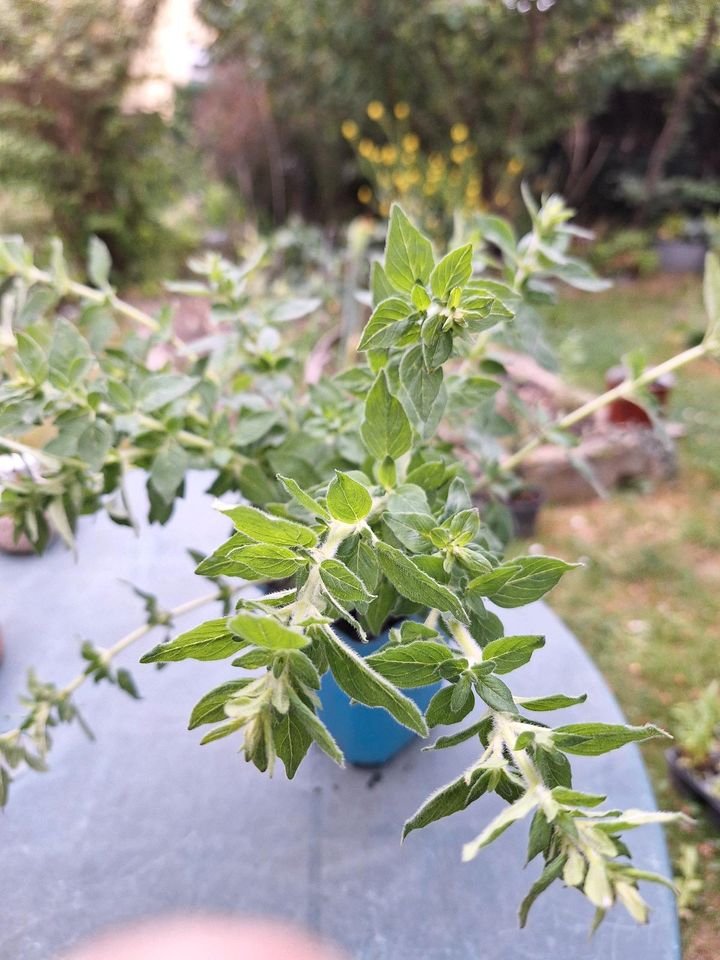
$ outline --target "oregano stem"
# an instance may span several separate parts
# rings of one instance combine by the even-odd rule
[[[99,304],[108,304],[117,312],[154,332],[158,332],[160,328],[156,319],[144,311],[121,299],[111,290],[100,290],[74,280],[67,279],[63,285],[63,291],[71,294],[79,299],[84,299]],[[51,274],[37,267],[33,266],[19,272],[20,276],[29,281],[55,286],[55,281]]]
[[[107,666],[116,656],[163,623],[145,623],[131,631],[102,652],[99,659],[103,666]],[[225,590],[217,590],[181,604],[167,611],[166,620],[173,620],[210,603],[222,599],[225,594]],[[64,700],[71,696],[90,676],[89,672],[83,671],[58,691],[58,697]],[[21,736],[23,731],[19,726],[0,734],[0,741],[11,742]]]
[[[635,378],[624,382],[600,395],[553,422],[517,451],[504,459],[500,465],[502,470],[507,471],[513,470],[541,445],[551,431],[567,429],[613,402],[635,392],[642,387],[690,362],[703,358],[713,349],[713,344],[707,340],[647,370]]]

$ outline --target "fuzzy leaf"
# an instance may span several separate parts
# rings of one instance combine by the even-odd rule
[[[174,662],[186,659],[194,659],[204,661],[224,659],[239,652],[242,647],[238,639],[230,630],[226,618],[207,621],[175,638],[168,643],[158,645],[143,656],[140,663],[163,662]]]
[[[446,255],[435,267],[430,277],[430,284],[434,296],[441,300],[445,301],[453,287],[464,287],[472,275],[472,244],[467,244]]]
[[[385,271],[388,281],[397,289],[410,293],[417,282],[423,285],[427,283],[434,265],[434,258],[430,241],[420,233],[397,204],[394,204],[391,211],[385,251]]]
[[[368,592],[361,579],[356,576],[345,564],[336,559],[329,559],[321,563],[319,570],[321,580],[326,588],[340,603],[353,605],[359,603],[370,602],[374,596]]]
[[[227,515],[233,523],[236,529],[254,541],[282,546],[314,547],[318,541],[317,536],[311,528],[295,522],[281,518],[274,517],[254,507],[243,505],[238,505],[231,507],[220,507],[221,512]]]
[[[412,428],[400,401],[389,392],[385,371],[381,369],[366,399],[364,420],[361,426],[361,432],[366,447],[375,459],[381,461],[388,457],[396,460],[410,449],[412,442]]]
[[[271,617],[257,616],[241,612],[229,620],[228,627],[232,632],[248,643],[272,650],[289,650],[302,648],[308,645],[309,639],[297,631],[284,626]]]
[[[366,487],[346,473],[336,470],[336,475],[329,486],[327,494],[327,508],[334,519],[350,524],[354,524],[366,518],[372,509],[372,498]]]
[[[252,681],[249,677],[227,682],[215,688],[202,697],[194,707],[189,720],[188,729],[191,730],[203,724],[219,722],[226,719],[224,707],[226,702]]]
[[[326,641],[325,647],[329,664],[336,681],[348,696],[357,701],[371,707],[384,707],[398,722],[425,737],[429,731],[421,712],[413,702],[373,669],[368,663],[338,638],[330,630],[324,634]]]
[[[439,665],[455,659],[451,650],[444,644],[433,641],[418,640],[408,643],[387,645],[381,650],[367,658],[367,662],[379,673],[397,686],[405,688],[427,686],[441,678]]]
[[[631,742],[639,742],[658,737],[669,737],[666,732],[651,724],[640,726],[617,725],[594,722],[567,725],[556,728],[554,732],[554,742],[557,748],[567,753],[586,756],[596,756],[619,748]]]
[[[378,560],[382,571],[401,595],[416,603],[445,612],[451,613],[454,617],[464,623],[468,622],[467,616],[459,600],[449,588],[439,583],[422,570],[399,550],[386,543],[379,541],[376,546]]]
[[[490,642],[483,650],[483,656],[485,660],[495,660],[494,673],[501,674],[510,672],[529,662],[534,652],[545,645],[545,637],[536,635],[518,636],[504,637]]]

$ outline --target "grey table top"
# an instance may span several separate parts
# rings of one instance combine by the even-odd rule
[[[210,911],[289,918],[340,943],[361,960],[469,960],[484,956],[506,960],[676,960],[680,956],[675,908],[668,890],[644,886],[653,911],[649,925],[637,928],[622,910],[615,908],[592,941],[587,938],[592,909],[577,892],[554,888],[535,905],[525,932],[517,929],[516,908],[538,871],[535,863],[523,871],[527,826],[513,827],[469,865],[460,863],[460,846],[477,833],[500,802],[491,797],[398,843],[402,823],[433,789],[456,777],[477,755],[474,743],[428,754],[411,745],[375,777],[368,770],[340,769],[314,749],[292,784],[280,773],[271,781],[239,758],[231,738],[200,748],[186,726],[190,708],[202,694],[229,675],[228,664],[183,662],[158,672],[135,661],[153,643],[151,636],[141,649],[126,651],[121,662],[131,667],[144,699],[137,703],[110,687],[83,687],[78,698],[98,740],[90,744],[76,727],[58,730],[49,774],[22,773],[13,785],[10,805],[0,820],[0,960],[49,960],[62,950],[111,924],[169,912]],[[169,606],[203,593],[207,583],[195,577],[185,547],[209,550],[226,534],[227,521],[212,510],[197,476],[169,526],[146,529],[141,538],[99,516],[81,523],[78,563],[58,543],[42,558],[0,558],[0,621],[6,640],[6,660],[0,671],[0,729],[8,726],[28,665],[35,665],[41,678],[65,682],[77,673],[81,637],[107,646],[141,621],[138,605],[120,577],[155,592]],[[569,719],[622,720],[619,708],[598,672],[571,633],[545,605],[503,612],[508,632],[545,632],[548,645],[513,680],[517,693],[588,692],[589,702],[564,713]],[[576,763],[576,785],[592,792],[608,789],[612,805],[654,808],[652,792],[637,748],[627,747],[617,753]],[[637,830],[629,839],[639,865],[668,874],[666,848],[659,827]]]

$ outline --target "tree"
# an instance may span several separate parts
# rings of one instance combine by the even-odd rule
[[[50,4],[37,0],[2,0],[1,10],[0,69],[0,178],[7,187],[25,187],[46,206],[53,230],[60,234],[70,250],[78,259],[92,233],[102,236],[111,250],[118,272],[138,273],[138,264],[163,241],[170,242],[170,234],[161,227],[160,211],[173,192],[172,135],[158,113],[124,113],[123,100],[133,80],[131,70],[135,53],[144,46],[156,17],[160,0],[143,0],[135,5],[118,0],[65,0]]]

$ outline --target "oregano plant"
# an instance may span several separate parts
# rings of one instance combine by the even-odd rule
[[[399,722],[422,737],[441,724],[458,728],[434,740],[431,750],[475,742],[476,762],[434,793],[405,823],[402,837],[469,806],[485,794],[497,793],[508,805],[464,844],[462,859],[471,860],[504,831],[523,821],[529,834],[528,859],[542,858],[544,868],[519,909],[522,925],[534,900],[556,880],[582,892],[596,908],[596,925],[617,902],[641,923],[649,915],[638,884],[669,881],[633,863],[623,835],[639,826],[676,820],[678,815],[606,808],[605,798],[573,787],[571,756],[596,756],[664,734],[652,724],[639,727],[598,722],[555,724],[549,715],[585,700],[583,692],[540,690],[531,697],[516,697],[507,676],[541,653],[546,638],[537,634],[507,635],[497,609],[521,607],[541,598],[576,566],[557,558],[533,555],[503,559],[501,540],[472,501],[469,477],[449,444],[439,437],[438,425],[493,393],[492,378],[477,373],[490,332],[513,321],[530,279],[523,266],[497,280],[477,272],[471,243],[440,257],[397,205],[392,211],[383,261],[372,264],[372,313],[360,339],[358,364],[318,385],[293,412],[293,422],[264,446],[241,453],[270,485],[234,504],[217,503],[235,532],[197,565],[197,575],[214,581],[214,593],[166,614],[147,598],[148,622],[109,650],[86,649],[87,668],[65,688],[35,684],[28,717],[17,728],[0,735],[2,793],[6,796],[12,767],[22,761],[41,766],[48,749],[41,736],[47,725],[74,718],[72,695],[85,678],[111,680],[133,694],[126,679],[108,669],[115,653],[209,598],[223,601],[224,614],[152,647],[141,660],[160,665],[186,659],[229,661],[226,681],[203,696],[190,712],[189,728],[207,728],[201,742],[237,737],[246,759],[268,774],[281,765],[292,779],[313,742],[340,765],[344,755],[320,716],[319,682],[327,671],[353,701],[387,711]],[[581,408],[586,416],[613,396],[632,392],[659,372],[720,350],[720,269],[711,257],[706,274],[706,302],[710,321],[706,341]],[[424,714],[402,690],[444,682]],[[558,260],[529,239],[536,274],[555,273]],[[380,650],[364,658],[361,643],[389,629],[389,638]],[[247,582],[263,586],[252,595],[238,592]],[[519,465],[519,452],[506,459],[505,467]],[[565,416],[561,430],[576,421]]]

